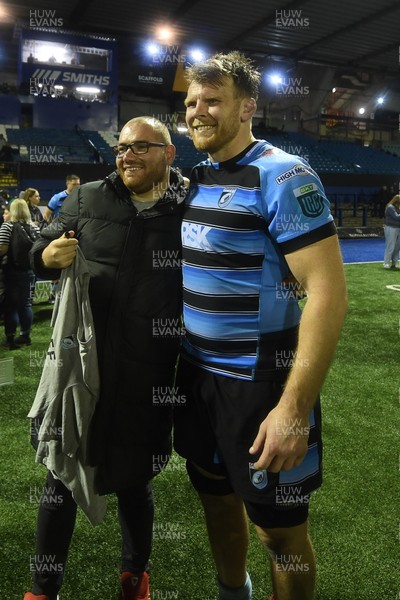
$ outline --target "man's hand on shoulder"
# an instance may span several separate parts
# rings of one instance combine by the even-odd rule
[[[45,268],[52,269],[62,269],[70,266],[75,258],[77,250],[78,241],[74,236],[74,231],[68,231],[69,238],[64,234],[59,238],[53,241],[43,250],[42,257],[42,261]]]

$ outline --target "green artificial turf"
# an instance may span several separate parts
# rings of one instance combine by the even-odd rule
[[[310,508],[310,526],[318,561],[317,600],[374,600],[398,598],[399,499],[398,494],[398,410],[399,394],[398,373],[400,293],[386,288],[389,283],[400,284],[398,272],[383,270],[381,264],[346,265],[349,290],[350,306],[336,358],[322,392],[324,444],[324,486],[313,495]],[[34,452],[29,444],[29,422],[26,418],[40,377],[40,361],[50,338],[49,318],[52,310],[46,305],[35,306],[35,321],[32,346],[12,352],[0,351],[0,358],[13,356],[15,369],[15,383],[0,389],[0,588],[2,599],[21,600],[30,583],[30,557],[34,555],[34,548],[37,502],[45,477],[45,468],[34,464]],[[152,600],[217,600],[215,577],[198,500],[187,479],[183,461],[175,456],[170,465],[154,482],[156,505],[155,535],[152,558]],[[115,498],[110,496],[108,512],[104,524],[94,529],[79,511],[61,600],[116,600],[118,591],[119,539]],[[254,591],[253,600],[267,600],[272,590],[264,553],[252,529],[248,568],[253,580]]]

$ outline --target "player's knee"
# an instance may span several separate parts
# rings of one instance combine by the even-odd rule
[[[217,496],[224,496],[233,493],[233,490],[227,478],[223,476],[217,475],[209,472],[190,461],[187,459],[186,466],[189,477],[193,486],[199,494],[207,494]]]
[[[277,556],[281,556],[287,554],[293,554],[297,548],[301,548],[307,541],[307,522],[303,523],[303,524],[292,527],[282,528],[262,528],[256,525],[256,530],[259,538],[273,560],[275,560]]]

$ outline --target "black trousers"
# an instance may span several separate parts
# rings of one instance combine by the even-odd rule
[[[50,600],[55,600],[56,596],[62,585],[70,545],[76,520],[77,506],[70,491],[60,481],[55,479],[49,471],[40,504],[37,524],[36,553],[31,562],[31,571],[33,571],[33,582],[32,593],[39,595],[43,594],[49,596]],[[121,571],[141,572],[148,569],[148,563],[151,551],[154,510],[154,505],[152,491],[150,483],[136,485],[130,488],[117,493],[119,519],[122,537],[121,566]]]

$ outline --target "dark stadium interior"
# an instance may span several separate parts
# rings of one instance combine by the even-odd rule
[[[301,599],[305,583],[312,595],[313,561],[308,532],[314,544],[317,568],[315,600],[399,600],[399,503],[392,477],[399,471],[398,424],[400,389],[398,382],[400,233],[400,0],[0,0],[0,577],[0,598],[15,600],[133,600],[130,587],[149,579],[140,566],[129,571],[120,562],[121,550],[134,558],[153,541],[149,564],[151,600]],[[175,425],[189,414],[196,419],[187,439],[196,447],[206,416],[220,416],[219,437],[235,437],[234,407],[240,408],[241,445],[246,452],[265,429],[246,421],[254,406],[249,391],[255,383],[264,426],[268,408],[297,407],[296,412],[279,412],[275,430],[304,441],[317,418],[302,419],[304,403],[321,392],[324,484],[311,497],[309,528],[283,524],[292,507],[308,510],[310,494],[302,495],[303,463],[316,470],[316,448],[280,474],[256,467],[257,454],[249,453],[242,479],[258,490],[273,483],[275,500],[272,535],[259,536],[250,521],[247,544],[240,497],[232,494],[220,448],[207,459],[199,445],[195,462],[178,455],[178,427],[174,431],[175,450],[151,447],[158,440],[153,415],[164,430],[171,426],[170,410],[174,404]],[[67,420],[79,406],[78,392],[97,374],[87,360],[89,346],[96,346],[100,359],[98,388],[109,406],[99,411],[102,433],[89,435],[98,456],[114,441],[118,459],[106,460],[110,476],[122,475],[121,492],[107,494],[108,512],[100,526],[95,528],[79,507],[70,493],[35,457],[42,420],[27,418],[37,397],[60,400],[59,394],[41,392],[41,382],[61,374],[61,395],[70,400],[46,423],[43,439],[62,449]],[[223,105],[200,116],[196,141],[219,134],[229,153],[210,157],[229,165],[197,165],[208,156],[195,148],[185,122],[186,67],[217,52],[242,51],[261,73],[260,93],[253,120],[243,118],[230,85],[218,89]],[[13,267],[12,230],[24,232],[13,212],[28,201],[30,230],[41,229],[41,236],[31,253],[37,273]],[[150,115],[165,124],[177,149],[174,165],[192,182],[192,189],[162,161],[173,149],[153,135],[140,119],[122,133],[119,150],[113,151],[123,127],[131,118]],[[235,577],[231,582],[215,567],[201,505],[212,507],[213,491],[223,502],[213,540],[225,542],[217,553]],[[129,462],[143,467],[144,445],[151,451],[155,516],[154,524],[148,517],[154,504]],[[68,385],[75,370],[54,351],[62,347],[63,357],[80,346],[85,368],[84,385]],[[54,336],[55,316],[61,313],[68,328],[75,312],[85,315],[91,307],[95,323]],[[348,291],[348,313],[324,384],[315,386],[339,334],[345,298],[340,253]],[[196,354],[192,365],[183,358],[177,378],[174,349],[185,334]],[[58,274],[74,288],[89,286],[89,301],[70,301],[57,280]],[[138,545],[121,542],[122,508],[138,537]],[[226,355],[224,405],[218,407],[218,360]],[[195,373],[196,355],[210,357],[207,383]],[[87,257],[88,271],[74,281],[75,251]],[[221,133],[223,125],[246,133],[233,147]],[[238,388],[230,361],[250,366]],[[248,150],[252,134],[293,156],[288,157],[261,143]],[[150,395],[152,419],[143,419],[145,387]],[[190,402],[203,394],[211,397],[198,413]],[[42,574],[51,588],[50,596],[31,579]],[[17,329],[5,328],[23,303]],[[297,531],[294,547],[281,542],[293,528]],[[280,576],[288,576],[286,593],[276,589]],[[88,426],[76,421],[70,431],[88,433]],[[185,292],[186,314],[181,315],[181,278]],[[301,346],[294,344],[301,310]],[[282,384],[293,366],[292,387]],[[169,371],[172,385],[166,386],[162,371]],[[246,505],[257,511],[259,495]],[[138,597],[150,600],[148,584]],[[195,487],[205,490],[200,503]],[[168,317],[171,298],[175,314]],[[232,532],[224,537],[226,522]]]
[[[338,225],[375,225],[379,224],[378,194],[382,187],[397,189],[400,171],[399,109],[400,105],[399,32],[400,5],[398,1],[385,0],[373,5],[357,0],[332,4],[315,0],[271,1],[251,0],[251,11],[239,1],[179,0],[126,3],[83,0],[53,3],[49,0],[30,3],[22,1],[0,2],[0,130],[11,146],[11,163],[1,167],[0,186],[14,193],[30,185],[40,188],[44,203],[61,184],[66,172],[79,169],[83,181],[100,177],[111,170],[114,160],[110,148],[122,124],[133,116],[151,114],[168,124],[178,151],[176,163],[186,175],[201,157],[180,127],[184,125],[184,89],[181,82],[183,67],[192,61],[191,51],[196,48],[208,55],[216,51],[241,50],[252,59],[264,76],[254,126],[254,133],[291,153],[304,156],[321,177],[330,197]],[[82,85],[99,85],[97,95],[89,94]],[[149,41],[158,44],[158,54],[148,54]],[[160,38],[160,30],[169,27],[170,37]],[[64,87],[52,88],[63,79]]]

